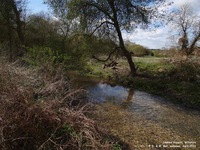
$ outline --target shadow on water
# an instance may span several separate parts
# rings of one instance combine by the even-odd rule
[[[81,78],[77,78],[73,81],[76,86],[83,87],[88,90],[88,99],[93,102],[101,105],[99,112],[101,112],[99,116],[105,121],[102,124],[112,129],[115,134],[121,136],[125,141],[130,143],[134,146],[143,144],[153,146],[157,144],[163,144],[163,142],[168,141],[172,142],[177,141],[181,142],[183,147],[185,141],[191,141],[196,143],[192,146],[199,144],[200,140],[200,112],[193,110],[187,110],[183,108],[166,101],[160,97],[151,95],[147,93],[129,88],[126,88],[122,86],[114,85],[107,84],[95,79]]]

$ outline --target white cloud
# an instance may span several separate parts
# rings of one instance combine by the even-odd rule
[[[170,30],[168,26],[164,26],[166,27],[158,28],[157,30],[153,31],[138,29],[135,32],[131,33],[124,33],[123,35],[125,39],[135,43],[140,44],[149,48],[157,49],[158,48],[167,47],[171,44],[169,39],[168,38],[170,35]],[[178,6],[188,3],[186,4],[190,4],[195,14],[200,16],[200,4],[199,0],[189,0],[191,1],[185,0],[174,0],[174,4],[170,7],[180,7]]]
[[[137,29],[136,32],[128,34],[129,33],[124,33],[123,35],[125,39],[126,40],[130,40],[128,41],[134,42],[138,44],[142,45],[146,47],[155,49],[165,47],[167,46],[166,40],[167,42],[168,34],[169,30],[168,27],[162,27],[164,28],[159,28],[156,30],[147,30]]]

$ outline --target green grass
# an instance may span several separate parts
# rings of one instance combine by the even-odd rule
[[[157,78],[152,79],[144,78],[134,78],[136,79],[132,79],[132,83],[131,86],[137,89],[146,91],[147,92],[154,94],[159,95],[163,97],[176,103],[191,107],[200,109],[200,92],[199,94],[200,89],[199,84],[194,82],[188,82],[165,79],[166,78],[161,78],[155,79]]]
[[[164,62],[166,60],[170,59],[166,57],[157,57],[147,56],[145,57],[133,57],[134,62],[141,62],[148,63],[159,62],[157,63]]]
[[[199,84],[200,66],[199,61],[194,60],[182,61],[175,62],[171,63],[168,61],[160,59],[160,62],[150,61],[144,61],[144,58],[143,61],[137,62],[136,63],[139,67],[138,72],[147,76],[147,78],[140,78],[132,79],[135,88],[139,88],[148,92],[166,97],[175,102],[178,103],[188,106],[198,108],[200,108],[200,89]]]

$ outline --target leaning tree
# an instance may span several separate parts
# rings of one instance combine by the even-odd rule
[[[116,35],[118,43],[118,47],[114,50],[120,50],[126,58],[129,64],[132,76],[136,76],[136,68],[133,62],[132,57],[128,50],[126,49],[122,35],[122,31],[129,31],[129,32],[138,27],[147,27],[148,24],[152,23],[152,19],[156,25],[160,25],[162,22],[156,22],[154,19],[159,17],[163,15],[163,11],[159,9],[158,10],[159,6],[163,6],[165,4],[165,0],[46,0],[45,2],[49,4],[53,8],[56,13],[65,12],[69,18],[75,21],[80,23],[82,29],[87,33],[99,35],[110,35],[114,33]]]

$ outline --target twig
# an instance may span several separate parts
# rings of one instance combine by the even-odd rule
[[[117,50],[118,49],[120,49],[120,47],[115,47],[113,51],[109,54],[108,58],[104,60],[100,59],[93,55],[92,58],[93,58],[99,61],[104,62],[108,61],[111,57]]]

